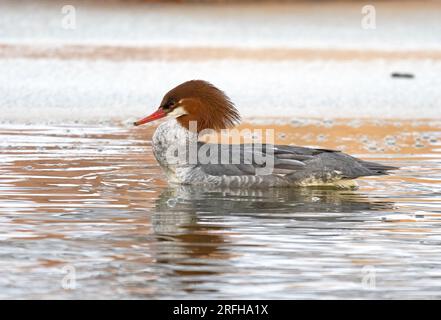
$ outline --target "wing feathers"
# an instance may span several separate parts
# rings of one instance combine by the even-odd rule
[[[339,177],[341,179],[349,178],[353,179],[361,176],[378,175],[387,174],[387,171],[397,169],[396,167],[383,165],[378,163],[365,161],[361,160],[337,151],[326,149],[318,149],[292,146],[264,144],[260,147],[252,144],[232,145],[222,145],[206,144],[199,141],[198,149],[204,145],[206,150],[218,152],[218,156],[214,159],[225,159],[225,155],[228,155],[229,162],[202,164],[198,164],[206,174],[219,176],[222,175],[237,176],[246,175],[256,175],[256,169],[273,166],[272,174],[290,177],[306,177],[311,176],[327,178],[331,176]]]

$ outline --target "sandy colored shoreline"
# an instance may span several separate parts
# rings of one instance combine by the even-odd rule
[[[382,59],[391,60],[396,59],[441,60],[441,51],[433,50],[405,50],[401,51],[383,50],[372,50],[304,48],[243,48],[221,47],[146,47],[99,45],[60,45],[54,46],[11,44],[0,44],[0,58],[6,59],[15,58],[40,59],[56,59],[69,60],[73,59],[88,60],[99,59],[116,61],[133,60],[185,60],[194,61],[217,60],[225,60],[230,59],[241,60],[276,61],[283,60],[367,60]]]

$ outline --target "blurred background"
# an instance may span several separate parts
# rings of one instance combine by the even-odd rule
[[[441,86],[441,1],[68,1],[18,1],[0,0],[0,105],[1,121],[18,123],[47,122],[53,123],[110,121],[127,122],[157,107],[164,93],[181,82],[192,79],[203,79],[214,83],[229,94],[244,117],[320,117],[431,118],[440,116]]]

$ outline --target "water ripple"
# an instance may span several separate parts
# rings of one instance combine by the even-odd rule
[[[121,127],[93,127],[5,126],[0,129],[0,298],[311,298],[441,298],[441,255],[438,248],[441,243],[441,168],[438,131],[433,128],[411,126],[408,135],[405,124],[375,126],[375,135],[346,134],[343,140],[339,139],[341,124],[327,125],[326,147],[343,146],[346,151],[368,158],[400,166],[401,170],[390,176],[360,180],[360,189],[355,191],[320,189],[210,190],[188,187],[168,188],[152,155],[150,141],[152,127],[135,131]],[[307,144],[315,135],[301,135],[298,130],[313,132],[314,127],[281,126],[283,143]],[[375,145],[400,143],[400,152],[366,152],[364,142]],[[63,279],[72,267],[75,271],[77,287],[73,291],[63,287]],[[410,149],[418,138],[427,145],[417,149]]]

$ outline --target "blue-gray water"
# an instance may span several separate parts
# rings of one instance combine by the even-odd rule
[[[361,179],[359,190],[349,191],[324,189],[214,190],[168,187],[152,155],[150,143],[151,128],[140,131],[118,127],[92,126],[25,126],[3,125],[0,129],[0,298],[127,298],[161,299],[166,298],[270,298],[281,299],[314,298],[441,298],[441,192],[440,131],[435,127],[405,125],[394,130],[378,128],[385,138],[369,141],[370,145],[397,140],[400,148],[393,153],[381,148],[368,154],[372,159],[403,167],[391,176]],[[338,143],[353,152],[370,137],[368,133],[358,140],[348,133]],[[336,147],[325,141],[320,144],[326,147]]]

